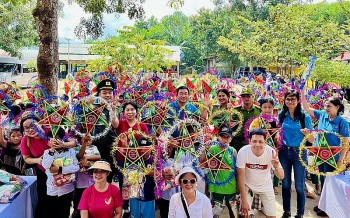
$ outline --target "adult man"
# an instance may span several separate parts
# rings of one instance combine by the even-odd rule
[[[271,176],[271,170],[272,168],[279,179],[284,179],[284,171],[278,159],[278,156],[272,147],[266,145],[266,133],[261,129],[254,129],[249,133],[250,144],[246,145],[238,152],[237,159],[237,167],[238,187],[241,194],[241,212],[243,217],[248,217],[250,214],[254,214],[254,211],[250,210],[254,194],[259,194],[263,205],[265,214],[267,218],[272,218],[276,217],[276,209],[275,196],[273,188],[273,182]]]
[[[247,121],[251,117],[259,115],[261,112],[261,110],[253,104],[254,98],[252,90],[248,88],[243,88],[240,96],[242,97],[243,103],[240,107],[234,108],[236,109],[240,112],[242,113],[244,119],[243,120],[243,127]],[[238,134],[233,138],[230,144],[232,146],[238,151],[246,144],[244,136],[244,127],[242,128]]]
[[[105,108],[102,115],[103,119],[108,120],[110,119],[112,124],[111,128],[107,133],[107,134],[97,139],[93,140],[92,144],[97,147],[101,155],[101,158],[105,160],[110,163],[113,173],[110,173],[107,179],[108,182],[111,182],[115,171],[113,160],[110,154],[112,144],[117,136],[115,132],[112,127],[116,128],[119,124],[119,121],[116,116],[110,117],[109,111]],[[97,86],[97,96],[103,99],[109,103],[112,103],[114,99],[113,94],[113,90],[115,89],[115,85],[113,81],[108,79],[104,79]],[[100,126],[100,127],[95,129],[95,131],[91,134],[98,134],[104,131],[107,126]],[[113,113],[115,112],[115,106],[112,105]],[[100,102],[95,102],[96,106]]]
[[[200,111],[196,106],[191,103],[188,102],[189,98],[189,89],[185,86],[181,86],[176,89],[177,96],[177,100],[169,104],[170,107],[174,110],[175,114],[175,116],[179,119],[183,120],[187,118],[193,118],[199,120],[199,118],[206,119],[207,117],[207,111],[208,110],[204,109]],[[208,106],[210,102],[208,99],[204,99],[202,103],[206,106]]]

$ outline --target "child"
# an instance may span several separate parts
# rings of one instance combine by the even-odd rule
[[[154,194],[155,183],[153,177],[153,172],[150,174],[145,176],[145,177],[141,183],[140,191],[141,195],[137,198],[131,198],[130,201],[130,213],[131,217],[156,217],[155,214],[155,192]],[[152,165],[152,164],[154,160],[152,155],[148,152],[147,153],[143,155],[143,159],[145,166]],[[138,143],[139,147],[146,146],[151,146],[152,142],[144,137],[140,137],[142,138],[139,138]]]
[[[213,203],[217,203],[221,204],[225,201],[226,205],[228,208],[230,218],[234,218],[234,214],[230,204],[232,202],[235,200],[236,188],[236,180],[235,176],[229,179],[231,174],[235,171],[236,171],[235,166],[235,160],[237,156],[237,152],[234,148],[229,146],[232,139],[232,129],[228,127],[224,125],[220,127],[217,140],[218,140],[219,144],[212,145],[209,149],[212,154],[217,154],[224,149],[228,149],[224,153],[221,161],[230,168],[233,170],[231,170],[218,170],[215,183],[226,182],[223,184],[208,184],[208,190],[211,194]],[[218,218],[218,215],[213,216]],[[234,155],[234,157],[231,156]]]
[[[92,166],[94,162],[95,161],[99,160],[101,157],[99,152],[96,146],[92,145],[92,141],[90,135],[86,135],[85,137],[81,139],[81,145],[76,146],[76,152],[78,152],[76,156],[79,161],[80,170],[79,171],[76,175],[76,188],[74,192],[73,201],[74,207],[74,211],[72,215],[72,218],[79,218],[80,216],[80,212],[81,211],[77,210],[82,194],[85,189],[93,184],[94,184],[93,177],[88,171],[88,168]]]
[[[64,138],[65,132],[61,127],[58,131],[56,138],[49,141],[49,145],[50,149],[45,150],[43,155],[42,166],[45,168],[47,176],[47,196],[48,194],[47,203],[48,211],[50,211],[52,215],[51,217],[64,218],[68,218],[70,214],[70,209],[71,203],[74,187],[75,173],[79,170],[78,161],[76,157],[76,153],[74,149],[70,148],[60,147],[60,143],[59,140]],[[47,134],[52,137],[52,133],[51,131]]]
[[[22,134],[19,127],[15,127],[11,129],[10,130],[10,136],[8,142],[4,137],[4,132],[3,127],[0,127],[0,144],[3,148],[4,158],[4,167],[7,172],[12,173],[18,175],[22,175],[24,171],[24,161],[21,154],[20,145],[22,137]]]

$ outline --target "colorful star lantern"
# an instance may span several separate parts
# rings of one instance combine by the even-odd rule
[[[148,97],[151,93],[150,89],[149,89],[146,87],[134,87],[136,88],[129,89],[129,90],[125,92],[124,97],[124,101],[131,101],[135,102],[138,107],[140,107],[144,106],[146,102]]]
[[[150,101],[145,104],[140,110],[138,119],[143,123],[147,125],[150,130],[151,134],[154,135],[161,130],[164,131],[171,128],[172,124],[177,121],[177,117],[174,116],[175,113],[171,107],[169,107],[167,102],[155,101]]]
[[[91,134],[91,139],[96,139],[101,137],[105,135],[109,131],[111,124],[111,117],[113,117],[113,113],[111,107],[106,101],[101,98],[93,96],[89,96],[77,102],[74,106],[75,114],[76,118],[75,119],[77,124],[76,133],[82,137],[86,134]]]
[[[195,145],[198,135],[195,131],[197,130],[191,126],[181,125],[179,128],[180,135],[179,136],[174,138],[173,140],[169,141],[169,145],[178,148],[178,150],[177,154],[174,161],[178,161],[181,156],[188,152],[192,154],[193,156],[197,156],[196,151]]]
[[[0,88],[7,96],[10,100],[12,102],[13,102],[18,99],[22,99],[21,98],[19,91],[16,89],[15,89],[13,85],[3,82],[0,82]],[[0,97],[3,101],[4,97],[1,93]]]
[[[254,128],[259,128],[264,130],[266,135],[266,140],[267,144],[273,148],[278,150],[282,144],[283,138],[283,134],[282,129],[279,124],[277,119],[275,117],[266,115],[264,114],[260,114],[262,115],[255,116],[250,118],[245,124],[245,130],[244,130],[246,142],[249,143],[249,131]]]
[[[221,125],[228,125],[233,131],[233,136],[235,136],[241,129],[243,125],[243,115],[238,111],[232,108],[228,110],[224,109],[216,110],[215,112],[211,114],[208,121],[209,125],[214,125],[214,127],[213,134],[217,134],[219,129]]]
[[[162,133],[159,138],[159,141],[163,142],[163,150],[165,155],[165,159],[167,159],[167,154],[168,150],[167,147],[174,147],[177,151],[175,159],[175,162],[178,162],[181,157],[187,153],[192,155],[194,157],[200,156],[204,145],[203,141],[204,137],[203,136],[203,132],[200,123],[193,119],[186,119],[184,120],[179,120],[174,124],[170,130]]]
[[[321,175],[325,176],[338,174],[346,168],[346,161],[340,166],[337,165],[338,157],[340,152],[349,150],[349,145],[345,143],[344,137],[337,133],[318,130],[316,130],[305,136],[300,146],[300,150],[299,157],[301,162],[306,168],[309,172],[317,175]],[[340,141],[340,146],[330,146],[327,140],[327,135],[334,135],[338,137]],[[318,171],[318,167],[323,163],[327,164],[334,168],[334,172],[328,172],[326,173]],[[305,163],[305,161],[301,158],[305,150],[311,154],[315,156],[309,163]],[[318,146],[305,146],[305,142],[310,138],[315,136],[316,135]]]
[[[113,145],[112,153],[117,156],[117,160],[121,163],[115,165],[125,175],[123,176],[128,176],[128,173],[136,171],[137,175],[134,181],[128,181],[135,185],[139,181],[138,178],[147,175],[151,171],[155,169],[156,156],[151,156],[150,157],[151,153],[155,154],[155,148],[154,141],[148,136],[144,133],[140,131],[134,131],[130,130],[122,135],[125,136],[127,141],[127,146],[123,145],[121,140],[121,136],[119,136]],[[148,146],[139,146],[138,141],[141,137],[145,140],[149,141],[151,143],[144,143]],[[145,163],[151,159],[151,165]],[[118,155],[122,157],[122,161],[118,159]]]
[[[223,185],[232,179],[235,174],[234,157],[234,150],[230,147],[224,145],[217,141],[214,140],[209,142],[204,151],[204,158],[201,158],[201,162],[197,164],[197,168],[205,169],[209,173],[207,173],[205,178],[208,183],[212,184]],[[217,179],[219,174],[224,174],[219,177],[224,180]]]
[[[37,123],[41,125],[46,125],[50,127],[53,137],[57,136],[58,131],[61,127],[65,127],[67,128],[72,127],[74,126],[73,121],[68,118],[69,105],[68,104],[63,106],[64,107],[57,108],[53,107],[48,101],[44,101],[42,105],[43,108],[45,112],[44,113],[43,119],[42,119]]]

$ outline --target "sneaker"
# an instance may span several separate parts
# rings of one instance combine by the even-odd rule
[[[291,212],[284,212],[281,218],[290,218],[291,216]]]
[[[301,215],[296,215],[293,217],[298,218],[303,218],[303,216]]]

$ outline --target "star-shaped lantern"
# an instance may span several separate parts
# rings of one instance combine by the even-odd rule
[[[103,126],[107,127],[109,126],[109,122],[103,117],[103,110],[107,107],[106,103],[99,104],[94,108],[90,107],[88,103],[85,101],[81,101],[83,113],[80,115],[79,120],[80,126],[85,130],[85,134],[88,134],[93,131],[96,127],[97,126]]]
[[[42,120],[41,120],[37,123],[41,125],[46,125],[50,126],[50,127],[53,137],[55,137],[59,129],[64,126],[67,127],[71,127],[73,126],[73,122],[67,117],[67,113],[69,109],[69,105],[68,104],[63,106],[64,107],[57,108],[53,107],[49,102],[45,101],[43,103],[43,107],[45,112]]]
[[[326,163],[335,168],[337,168],[337,162],[335,159],[335,155],[336,155],[341,152],[344,148],[343,147],[335,146],[329,146],[329,145],[324,134],[325,133],[320,133],[320,137],[319,141],[318,146],[306,147],[307,150],[311,153],[315,155],[315,158],[311,166],[315,168],[324,163]]]
[[[223,148],[223,149],[216,153],[215,153],[208,148],[204,151],[205,153],[205,161],[204,161],[198,165],[199,168],[203,168],[209,170],[208,175],[209,181],[214,184],[217,180],[218,172],[221,171],[225,171],[234,172],[234,169],[225,163],[223,160],[225,156],[228,151],[228,148]]]

